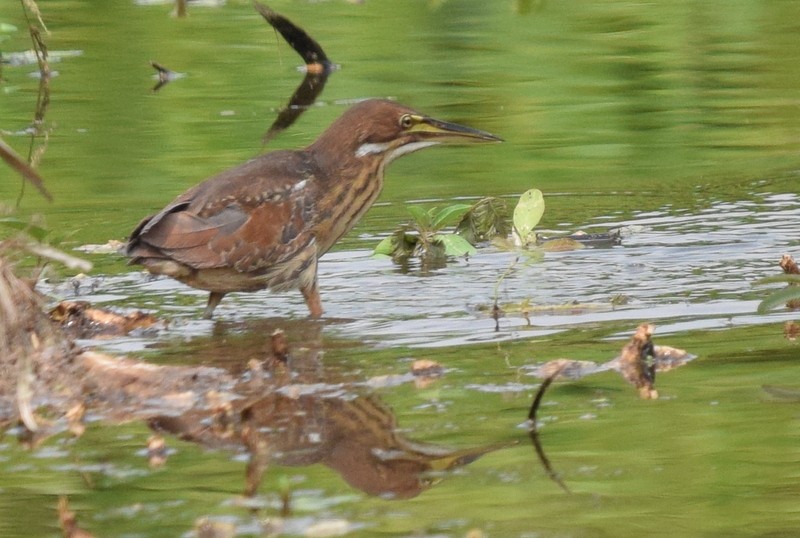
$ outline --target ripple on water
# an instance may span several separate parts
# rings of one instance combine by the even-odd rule
[[[328,253],[320,263],[320,283],[330,332],[380,345],[433,347],[541,337],[582,325],[630,319],[632,325],[644,319],[659,325],[659,333],[697,329],[718,329],[736,325],[772,322],[783,319],[781,312],[761,317],[754,312],[766,290],[751,286],[758,278],[777,273],[779,256],[798,242],[796,222],[800,222],[800,197],[789,194],[767,194],[760,201],[716,202],[695,212],[665,210],[638,214],[630,219],[616,222],[602,217],[583,229],[590,231],[620,227],[627,231],[621,245],[610,248],[590,248],[569,252],[549,253],[538,263],[517,263],[497,287],[498,280],[514,261],[516,254],[485,248],[468,260],[454,260],[444,268],[423,274],[414,270],[404,273],[388,259],[374,259],[368,249]],[[207,295],[165,278],[146,278],[138,272],[103,278],[79,299],[159,310],[174,319],[170,334],[186,338],[210,334],[215,323],[198,319]],[[307,310],[299,293],[232,294],[218,307],[217,318],[232,321],[268,317],[304,318]],[[499,331],[495,331],[495,321],[475,306],[492,304],[496,286],[500,305],[529,301],[534,307],[563,306],[572,303],[606,305],[602,308],[557,309],[531,312],[528,321],[511,312],[499,320]],[[125,353],[143,349],[153,340],[148,334],[105,341],[106,346]],[[68,298],[70,285],[44,289]],[[625,306],[611,307],[611,299],[616,296],[627,298]]]

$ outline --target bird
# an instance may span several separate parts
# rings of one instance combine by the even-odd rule
[[[488,132],[430,117],[392,100],[369,99],[358,102],[346,110],[312,143],[303,149],[270,151],[211,177],[184,192],[156,214],[146,217],[134,228],[123,250],[132,264],[141,265],[152,274],[169,276],[191,287],[211,292],[202,317],[211,320],[215,309],[226,294],[236,292],[300,290],[312,319],[321,318],[323,311],[318,284],[318,259],[356,224],[381,193],[386,166],[398,157],[438,144],[457,142],[502,142],[501,138]]]

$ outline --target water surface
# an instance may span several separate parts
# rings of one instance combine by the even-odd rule
[[[115,255],[90,255],[96,266],[77,297],[120,309],[143,308],[170,319],[170,330],[102,341],[103,349],[162,363],[219,365],[235,373],[266,352],[266,335],[283,328],[293,344],[324,352],[313,373],[325,396],[335,389],[346,405],[389,424],[387,437],[443,450],[506,445],[457,470],[428,472],[420,494],[402,501],[371,495],[330,465],[272,465],[263,478],[252,512],[242,505],[245,461],[236,451],[211,451],[170,436],[167,467],[151,470],[143,450],[151,430],[139,421],[119,426],[93,421],[83,438],[54,438],[34,450],[23,450],[10,433],[0,446],[0,533],[6,536],[57,535],[56,498],[67,494],[82,526],[101,536],[185,536],[201,516],[234,525],[237,535],[262,535],[269,524],[292,536],[328,529],[354,536],[463,536],[475,528],[487,536],[791,536],[800,528],[797,400],[778,398],[763,386],[798,390],[797,343],[783,338],[783,324],[797,313],[755,314],[767,290],[752,283],[779,270],[776,263],[786,251],[798,257],[800,210],[800,47],[797,2],[674,2],[670,3],[481,1],[272,2],[269,6],[303,26],[339,65],[318,102],[296,124],[262,148],[261,138],[300,80],[299,59],[246,2],[190,9],[188,19],[172,18],[169,5],[126,2],[80,4],[58,0],[42,4],[51,51],[75,51],[56,64],[45,124],[49,134],[39,168],[56,200],[49,205],[27,191],[17,215],[42,214],[62,248],[124,239],[138,221],[199,180],[266,150],[306,145],[356,98],[390,97],[442,118],[489,130],[507,139],[503,145],[432,149],[392,163],[380,201],[319,265],[325,320],[309,322],[300,294],[234,294],[222,301],[216,322],[198,320],[205,295],[168,280],[147,278]],[[405,269],[370,255],[375,244],[407,219],[407,203],[433,207],[489,195],[513,199],[532,186],[544,191],[547,207],[541,227],[551,233],[623,229],[621,245],[547,254],[537,263],[513,262],[518,255],[484,245],[476,255],[435,270]],[[688,349],[698,360],[658,378],[659,401],[642,401],[613,371],[552,386],[540,411],[542,445],[572,495],[547,478],[522,425],[539,381],[531,375],[533,365],[563,357],[601,362],[613,358],[636,326],[645,320],[657,325],[655,342]],[[0,130],[4,140],[26,156],[38,85],[32,65],[2,67]],[[31,47],[18,3],[0,5],[0,20],[18,29],[0,34],[3,57]],[[446,368],[442,379],[420,388],[406,376],[414,359],[434,359]],[[67,272],[55,270],[41,288],[55,299],[76,297]],[[152,59],[186,75],[153,94]],[[0,201],[13,204],[20,185],[9,169],[0,169]],[[496,325],[482,308],[495,298],[510,310]],[[525,319],[510,307],[525,300],[537,308]],[[291,513],[279,522],[282,490],[291,496]]]

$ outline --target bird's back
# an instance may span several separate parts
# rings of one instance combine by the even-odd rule
[[[311,244],[310,229],[313,219],[311,190],[315,171],[313,164],[302,151],[277,151],[254,159],[210,178],[185,192],[158,213],[143,220],[131,235],[126,251],[134,263],[141,263],[149,267],[167,261],[178,263],[192,270],[227,268],[242,272],[260,271]]]

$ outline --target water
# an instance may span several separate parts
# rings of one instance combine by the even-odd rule
[[[235,294],[225,298],[213,323],[197,319],[206,295],[165,279],[149,280],[113,255],[87,255],[96,265],[78,298],[119,309],[144,308],[171,319],[170,330],[102,341],[103,349],[172,364],[214,364],[235,372],[265,353],[265,335],[283,328],[293,344],[325,352],[313,382],[345,392],[343,401],[367,407],[405,441],[459,449],[509,444],[466,466],[425,476],[436,482],[411,499],[388,501],[352,484],[334,464],[269,467],[256,497],[256,513],[241,505],[245,464],[235,451],[210,451],[170,436],[167,467],[153,471],[142,451],[150,432],[144,423],[92,423],[81,439],[57,438],[27,452],[8,434],[0,448],[0,534],[6,536],[57,535],[56,500],[67,494],[82,526],[102,536],[183,536],[201,516],[233,525],[239,535],[260,535],[269,524],[290,535],[336,532],[360,536],[463,536],[476,528],[488,536],[791,536],[798,530],[798,405],[762,387],[797,389],[797,344],[783,338],[783,322],[797,319],[796,312],[755,313],[767,289],[753,283],[776,272],[783,253],[798,255],[800,118],[796,88],[800,85],[797,2],[673,2],[668,5],[615,2],[411,1],[403,2],[274,2],[269,5],[307,29],[340,65],[317,104],[265,149],[306,145],[355,98],[392,97],[437,116],[503,135],[505,144],[428,150],[391,164],[381,201],[319,266],[325,321],[309,322],[300,294]],[[244,1],[215,8],[192,7],[185,21],[169,17],[170,6],[125,2],[84,5],[57,0],[42,5],[51,50],[68,51],[57,65],[45,125],[50,130],[40,169],[56,201],[48,205],[27,191],[17,215],[43,214],[55,240],[64,248],[124,238],[138,221],[199,180],[261,152],[260,138],[301,79],[297,57]],[[551,232],[624,230],[621,245],[547,254],[538,262],[513,264],[517,255],[486,245],[475,256],[426,273],[413,264],[408,271],[370,255],[378,241],[407,219],[406,203],[431,207],[484,196],[514,197],[532,186],[544,191],[547,207],[541,227]],[[613,371],[552,385],[540,410],[542,446],[572,495],[546,477],[522,424],[538,384],[529,367],[554,358],[609,361],[642,320],[656,324],[655,342],[687,349],[699,359],[658,379],[659,401],[642,401]],[[3,139],[24,155],[30,141],[19,133],[29,125],[36,102],[35,66],[3,66],[0,120]],[[19,4],[0,5],[0,20],[19,28],[0,34],[3,55],[30,48]],[[406,375],[415,359],[434,359],[446,368],[442,379],[419,387]],[[151,59],[187,75],[153,94]],[[66,272],[56,270],[42,288],[57,298],[76,298]],[[20,185],[8,168],[0,168],[0,201],[14,202]],[[494,294],[509,311],[496,325],[482,307],[493,304]],[[281,491],[289,489],[292,512],[280,522]],[[525,300],[534,306],[527,321],[512,308]]]

